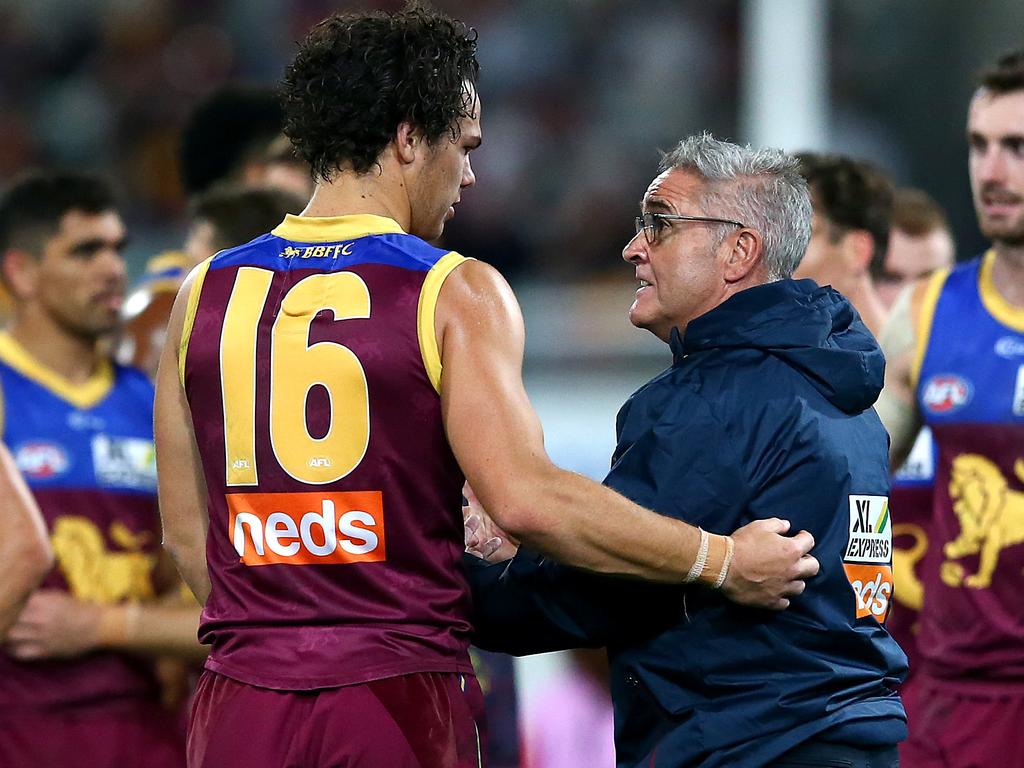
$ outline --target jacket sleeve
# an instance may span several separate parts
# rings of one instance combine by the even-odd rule
[[[490,564],[469,555],[465,555],[465,565],[472,591],[473,604],[474,644],[484,649],[518,655],[526,655],[582,647],[600,647],[616,645],[650,631],[653,622],[662,627],[665,617],[676,617],[676,611],[651,611],[644,608],[654,603],[664,606],[682,605],[681,587],[654,585],[588,573],[550,560],[521,548],[516,557],[504,563]]]

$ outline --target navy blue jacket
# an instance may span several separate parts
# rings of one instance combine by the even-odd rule
[[[609,647],[618,766],[677,768],[684,766],[762,766],[811,737],[863,747],[892,745],[906,736],[904,709],[893,689],[906,674],[906,657],[869,609],[884,617],[887,593],[867,591],[859,619],[850,554],[879,556],[878,546],[862,547],[864,537],[884,542],[884,533],[854,533],[863,526],[891,527],[882,498],[888,495],[888,437],[872,407],[883,384],[884,359],[876,342],[845,298],[808,280],[784,280],[743,291],[689,324],[684,337],[673,331],[674,365],[637,391],[620,410],[617,422],[618,443],[606,484],[645,507],[724,535],[758,518],[781,517],[814,534],[821,571],[786,611],[780,613],[743,608],[706,589],[652,584],[589,574],[522,551],[510,563],[487,566],[469,557],[478,646],[520,655],[581,646]],[[863,522],[851,497],[877,497],[871,521]]]

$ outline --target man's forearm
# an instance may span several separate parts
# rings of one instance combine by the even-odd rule
[[[142,653],[154,656],[172,656],[190,661],[202,661],[207,656],[207,649],[199,643],[197,638],[200,609],[194,606],[151,603],[130,603],[103,607],[99,628],[98,644],[108,649]]]
[[[205,542],[182,546],[177,546],[170,543],[165,539],[164,545],[171,557],[182,579],[195,597],[200,606],[205,605],[211,590],[205,552]]]
[[[30,594],[38,585],[52,565],[52,553],[42,543],[25,546],[9,531],[5,533],[7,546],[0,547],[0,640],[6,637],[7,632],[16,620]]]
[[[552,467],[539,482],[528,484],[534,490],[515,502],[515,510],[497,507],[493,516],[496,522],[531,548],[562,562],[596,572],[670,583],[683,583],[691,574],[704,585],[715,585],[722,573],[728,553],[727,537],[710,535],[703,546],[701,533],[696,527],[646,510],[611,490],[581,476]]]

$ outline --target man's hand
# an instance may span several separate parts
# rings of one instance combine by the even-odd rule
[[[817,574],[820,566],[817,560],[809,554],[815,543],[810,533],[803,531],[792,537],[784,536],[790,528],[790,522],[776,518],[752,522],[732,534],[735,547],[732,562],[721,591],[732,601],[745,606],[778,610],[786,609],[790,603],[788,598],[801,594],[805,588],[805,580]]]
[[[62,591],[49,589],[41,589],[32,594],[7,636],[8,651],[15,658],[22,660],[75,657],[95,649],[99,643],[103,606],[81,601]]]
[[[510,536],[495,523],[483,508],[469,484],[465,483],[462,493],[468,502],[463,508],[466,552],[491,563],[505,561],[513,558],[518,550],[518,542]]]

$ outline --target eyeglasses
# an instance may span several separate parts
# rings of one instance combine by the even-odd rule
[[[655,213],[648,213],[635,217],[635,235],[643,231],[647,242],[652,245],[656,244],[668,221],[683,221],[717,223],[733,225],[739,227],[745,227],[741,222],[721,218]]]

